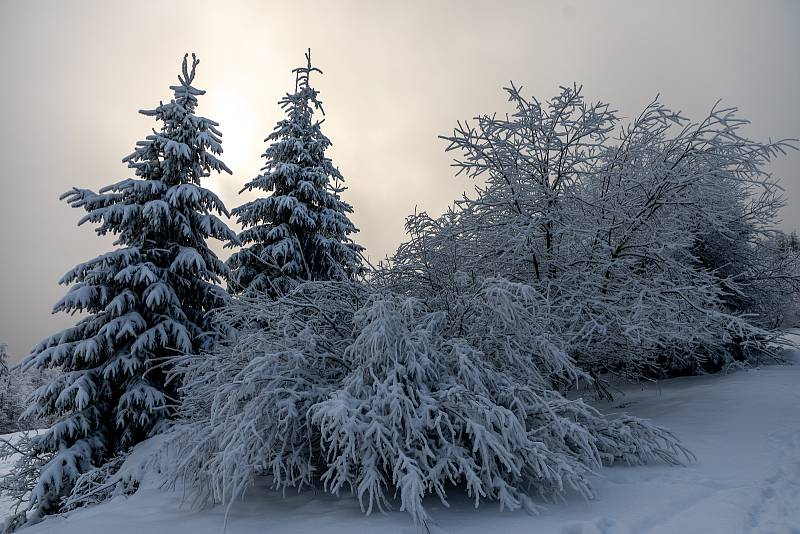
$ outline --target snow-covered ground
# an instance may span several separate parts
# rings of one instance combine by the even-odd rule
[[[466,499],[452,495],[449,510],[431,499],[429,506],[436,523],[430,527],[433,533],[637,534],[641,533],[722,534],[751,533],[800,534],[800,365],[763,367],[734,374],[674,379],[640,389],[632,388],[611,405],[601,407],[607,411],[620,409],[671,428],[697,456],[697,461],[686,467],[659,466],[606,468],[594,482],[598,498],[590,503],[576,496],[563,503],[549,505],[539,516],[498,511],[492,504],[475,510]],[[226,534],[265,533],[295,534],[318,533],[417,533],[404,512],[364,517],[353,499],[306,493],[285,498],[257,486],[244,501],[235,503],[229,514]],[[63,517],[53,517],[25,531],[30,534],[142,534],[146,533],[221,534],[225,525],[223,507],[198,512],[180,505],[180,496],[149,487],[130,497],[119,497],[103,505],[83,509]]]

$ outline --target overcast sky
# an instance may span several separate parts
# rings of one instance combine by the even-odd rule
[[[374,260],[391,252],[403,238],[403,219],[416,207],[438,214],[471,183],[453,176],[440,134],[450,133],[457,120],[509,108],[501,88],[511,79],[541,99],[554,95],[559,85],[581,82],[588,98],[609,101],[627,117],[634,115],[659,92],[666,103],[697,119],[720,97],[752,121],[747,133],[758,138],[800,137],[800,1],[721,2],[513,2],[487,1],[239,2],[71,1],[1,0],[0,5],[0,166],[0,266],[0,340],[9,344],[14,358],[22,356],[41,338],[76,320],[49,312],[64,291],[56,282],[71,267],[109,249],[111,240],[96,237],[90,226],[75,227],[81,213],[58,201],[58,195],[73,186],[96,188],[131,176],[121,161],[155,124],[136,112],[169,99],[184,51],[195,51],[201,60],[195,85],[208,91],[200,100],[199,113],[221,123],[225,159],[234,176],[213,177],[206,185],[218,193],[230,209],[243,201],[235,192],[259,171],[264,138],[282,115],[275,101],[294,85],[290,70],[301,62],[308,46],[325,75],[314,80],[325,104],[327,118],[324,129],[335,145],[329,152],[350,185],[345,198],[354,205],[359,240]],[[800,226],[800,154],[793,153],[774,165],[789,198],[782,225],[786,230]]]

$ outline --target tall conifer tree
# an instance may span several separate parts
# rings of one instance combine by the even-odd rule
[[[324,113],[317,91],[310,84],[310,74],[323,72],[312,65],[310,51],[306,55],[306,65],[292,70],[296,77],[294,93],[288,94],[278,102],[286,113],[286,118],[280,121],[266,140],[270,143],[263,155],[266,161],[261,174],[245,185],[242,191],[260,190],[272,194],[247,203],[231,211],[244,229],[238,236],[245,248],[231,255],[229,262],[232,272],[232,290],[249,295],[265,292],[275,295],[286,291],[292,280],[323,280],[351,278],[362,270],[360,251],[364,249],[353,242],[349,236],[357,231],[348,217],[353,208],[339,197],[344,189],[342,175],[325,153],[332,143],[321,131],[321,121],[315,118],[315,112]]]
[[[235,242],[236,237],[215,214],[228,214],[220,198],[200,184],[211,172],[230,171],[218,157],[223,151],[218,123],[195,114],[197,98],[205,92],[192,86],[199,59],[185,56],[172,101],[139,113],[155,118],[162,126],[137,144],[134,152],[123,160],[136,176],[95,191],[75,188],[61,196],[71,205],[88,212],[78,223],[96,223],[98,235],[115,234],[115,249],[68,271],[59,283],[73,285],[64,298],[55,305],[54,312],[87,313],[77,324],[40,342],[25,362],[26,367],[61,368],[64,372],[36,391],[29,412],[38,417],[57,416],[57,421],[45,432],[33,438],[36,456],[50,459],[41,468],[39,480],[33,490],[30,507],[36,516],[58,511],[61,497],[69,493],[78,476],[123,452],[152,433],[169,414],[175,390],[166,380],[165,359],[178,354],[195,353],[210,345],[204,314],[225,302],[225,293],[218,285],[227,275],[227,269],[205,242],[209,238]]]

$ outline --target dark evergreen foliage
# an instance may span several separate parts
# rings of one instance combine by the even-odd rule
[[[205,242],[209,238],[235,242],[236,236],[214,213],[228,213],[218,196],[199,184],[213,172],[230,171],[217,156],[223,151],[217,122],[196,115],[197,98],[205,92],[192,86],[198,61],[193,54],[191,61],[184,57],[179,83],[171,88],[175,97],[168,103],[140,113],[155,118],[162,126],[137,144],[135,151],[123,160],[137,176],[103,188],[97,193],[76,187],[62,196],[70,205],[88,212],[78,223],[96,223],[98,235],[115,234],[115,249],[70,270],[59,282],[72,285],[65,297],[56,304],[53,312],[86,313],[77,324],[40,342],[25,362],[26,367],[61,368],[64,372],[36,391],[29,412],[37,417],[56,416],[57,420],[49,430],[33,438],[33,454],[46,460],[30,499],[34,517],[59,510],[61,498],[69,493],[79,475],[108,461],[151,434],[173,410],[176,385],[168,383],[165,359],[177,354],[196,353],[210,346],[204,314],[224,303],[227,294],[217,285],[227,276],[227,269]]]
[[[232,290],[248,295],[264,292],[274,295],[284,293],[294,280],[326,280],[351,278],[361,272],[361,248],[348,237],[358,231],[347,217],[353,208],[341,198],[343,176],[324,153],[332,143],[321,131],[321,121],[315,119],[315,112],[324,113],[317,91],[310,84],[310,75],[321,70],[312,66],[310,52],[306,54],[307,65],[293,70],[296,76],[295,91],[279,101],[287,115],[266,139],[270,144],[263,155],[266,161],[261,174],[245,185],[242,191],[258,190],[271,194],[242,205],[231,212],[244,229],[238,236],[245,247],[231,256],[229,262],[232,272]]]

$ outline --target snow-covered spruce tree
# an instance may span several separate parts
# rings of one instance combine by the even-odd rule
[[[228,213],[219,198],[199,184],[214,171],[230,171],[217,156],[223,151],[217,122],[196,115],[197,97],[205,92],[192,86],[199,60],[185,58],[171,102],[140,113],[158,120],[161,128],[137,143],[135,151],[123,160],[137,175],[94,192],[76,188],[62,195],[71,205],[87,212],[79,223],[98,223],[97,234],[115,234],[117,248],[70,270],[61,280],[61,284],[74,284],[53,311],[80,312],[87,314],[76,325],[39,342],[24,363],[25,367],[61,368],[64,372],[35,392],[28,413],[37,417],[57,416],[56,422],[47,431],[32,438],[32,455],[45,459],[30,497],[30,520],[58,511],[64,496],[68,495],[78,477],[114,458],[154,432],[174,408],[175,386],[167,383],[164,360],[177,354],[195,353],[208,348],[210,341],[204,314],[225,302],[225,291],[217,285],[227,273],[226,267],[211,250],[206,241],[209,237],[228,242],[237,238],[214,213]]]
[[[244,229],[238,236],[244,247],[229,258],[228,264],[231,269],[232,291],[249,295],[265,292],[276,296],[291,287],[291,280],[326,280],[351,278],[361,272],[361,247],[353,242],[349,236],[358,231],[347,217],[353,208],[339,197],[344,190],[342,175],[325,153],[332,143],[321,131],[321,121],[315,118],[315,112],[324,113],[318,93],[310,84],[311,73],[322,72],[311,64],[310,49],[306,55],[306,66],[294,69],[296,90],[279,101],[287,115],[267,138],[269,145],[263,155],[266,162],[261,174],[245,185],[242,191],[257,191],[271,194],[233,209],[232,213]]]
[[[536,499],[557,499],[570,490],[590,496],[589,475],[603,465],[618,461],[634,464],[652,461],[677,462],[690,455],[669,432],[632,417],[606,418],[584,402],[565,398],[549,385],[554,375],[571,382],[586,377],[547,334],[547,300],[529,285],[488,278],[477,284],[464,283],[458,305],[444,310],[434,298],[430,303],[351,281],[301,283],[277,300],[239,298],[217,316],[224,329],[249,322],[250,326],[203,358],[185,358],[182,409],[165,466],[201,502],[231,502],[244,494],[258,476],[266,476],[276,488],[319,486],[335,495],[343,490],[352,492],[366,513],[387,508],[395,502],[417,522],[428,521],[423,498],[434,494],[445,503],[448,493],[466,491],[476,502],[497,501],[505,509],[537,509]]]

